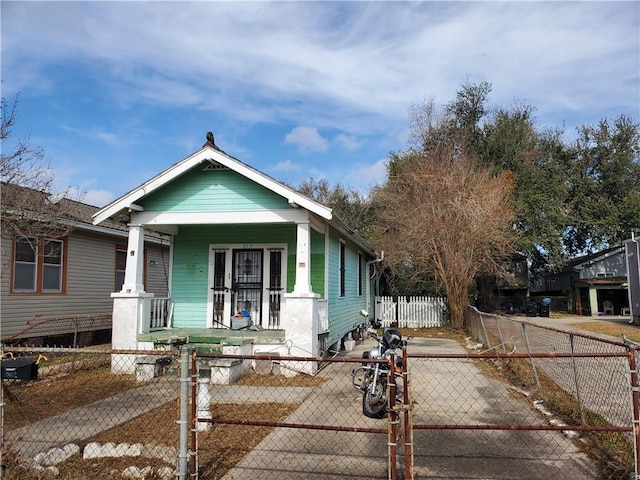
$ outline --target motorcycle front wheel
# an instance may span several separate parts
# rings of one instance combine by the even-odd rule
[[[382,418],[386,415],[388,402],[386,388],[386,382],[381,381],[383,377],[380,377],[374,388],[372,383],[368,385],[368,386],[362,397],[362,406],[363,414],[368,417],[377,419]]]

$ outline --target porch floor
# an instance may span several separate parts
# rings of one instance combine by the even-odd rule
[[[145,342],[153,342],[154,344],[167,345],[177,341],[181,343],[196,343],[237,345],[249,342],[255,344],[281,344],[285,343],[285,330],[251,330],[245,329],[241,330],[202,328],[171,328],[169,329],[158,330],[138,335],[138,341]]]

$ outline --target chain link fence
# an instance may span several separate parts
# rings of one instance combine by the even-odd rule
[[[484,313],[469,307],[466,313],[465,328],[476,339],[480,340],[479,346],[488,357],[484,362],[491,362],[511,384],[511,389],[530,399],[543,419],[553,427],[561,429],[598,469],[595,476],[586,478],[619,479],[637,479],[638,418],[638,404],[637,345],[623,341],[540,325],[532,322]]]
[[[352,371],[365,363],[360,354],[373,346],[367,340],[331,359],[266,355],[223,354],[217,345],[186,345],[175,349],[144,351],[117,351],[106,348],[68,348],[3,346],[3,479],[41,479],[44,474],[63,479],[159,478],[252,479],[490,478],[495,479],[636,479],[637,378],[634,346],[469,311],[466,320],[470,334],[466,347],[428,332],[405,330],[404,377],[397,382],[397,395],[389,391],[389,413],[381,420],[363,416],[361,392],[352,385]]]
[[[4,347],[2,354],[2,465],[6,478],[34,479],[46,474],[72,479],[109,478],[108,472],[146,469],[172,479],[177,457],[178,431],[176,422],[180,399],[176,356],[169,352],[148,351],[140,352],[113,351],[106,348],[15,347]]]

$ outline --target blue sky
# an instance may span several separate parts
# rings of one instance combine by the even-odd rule
[[[85,202],[101,207],[203,146],[207,130],[213,132],[218,146],[231,155],[277,179],[296,185],[304,178],[322,178],[364,191],[384,179],[384,163],[390,152],[406,148],[410,106],[430,98],[439,106],[451,101],[462,84],[486,81],[493,85],[489,106],[507,107],[521,101],[533,106],[539,126],[563,127],[570,137],[577,126],[625,114],[640,122],[640,3],[636,1],[410,2],[212,2],[98,2],[15,2],[1,1],[1,55],[2,97],[10,99],[19,92],[18,121],[13,134],[43,148],[55,175],[57,190],[76,186],[86,191]]]

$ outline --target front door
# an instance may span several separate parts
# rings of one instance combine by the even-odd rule
[[[260,325],[262,298],[263,260],[263,250],[259,249],[235,249],[233,252],[233,260],[232,301],[231,299],[233,313],[251,317],[252,321]]]
[[[211,245],[209,264],[209,319],[208,326],[212,328],[228,328],[234,315],[250,316],[252,325],[273,329],[280,328],[280,314],[282,297],[286,283],[284,262],[286,249],[283,245],[264,244],[240,245]]]

